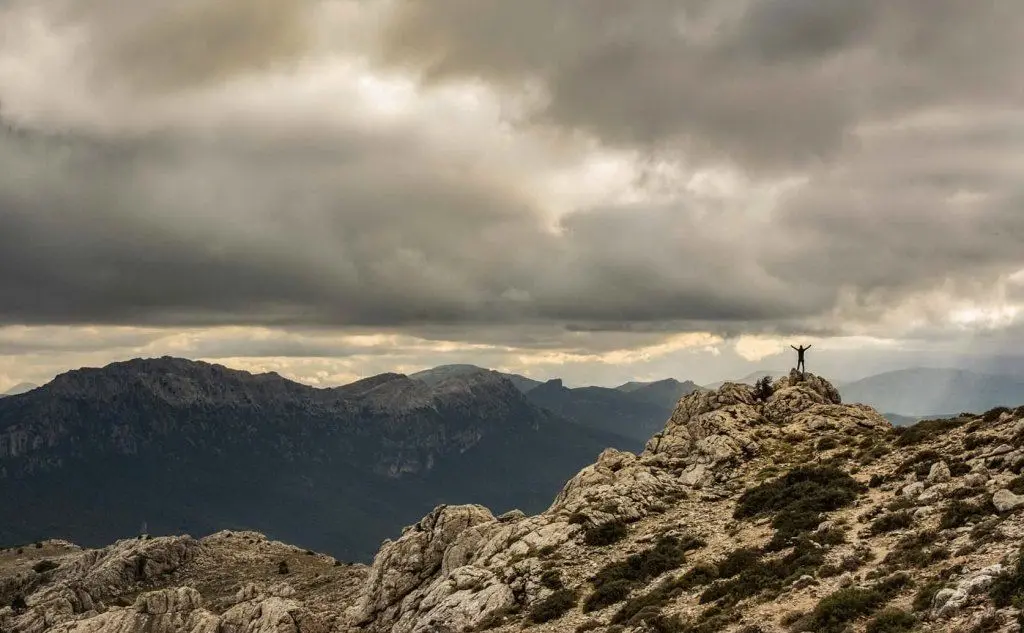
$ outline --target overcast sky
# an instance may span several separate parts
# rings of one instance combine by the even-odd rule
[[[905,365],[985,365],[992,356],[1024,352],[1024,1],[1001,0],[186,0],[0,0],[0,374],[0,391],[22,381],[43,382],[62,370],[140,356],[185,355],[329,386],[383,371],[409,372],[443,363],[469,362],[538,377],[562,376],[571,384],[608,384],[669,376],[705,382],[793,365],[791,343],[813,343],[807,367],[844,379]],[[1019,359],[1002,358],[1000,368],[1024,368]]]

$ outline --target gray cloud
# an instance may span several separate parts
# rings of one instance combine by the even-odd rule
[[[531,0],[512,4],[495,0],[441,0],[429,3],[400,0],[380,56],[389,63],[418,68],[430,83],[469,75],[516,85],[529,80],[540,81],[549,97],[532,119],[585,130],[609,142],[652,149],[682,150],[686,155],[737,162],[747,168],[772,171],[799,168],[830,157],[851,141],[850,135],[859,124],[877,118],[892,118],[927,107],[1021,107],[1023,81],[1014,68],[1024,49],[1024,6],[1012,0],[967,4],[953,0],[861,1],[823,0],[727,0],[680,3],[669,0],[643,0],[628,3],[575,0]]]
[[[1023,149],[1020,76],[1013,67],[1022,47],[1023,5],[999,1],[968,7],[953,0],[854,3],[835,0],[719,0],[680,4],[663,0],[400,1],[374,58],[380,64],[417,67],[427,79],[419,100],[433,99],[448,81],[477,76],[505,91],[540,80],[550,99],[512,130],[529,139],[545,139],[543,127],[590,132],[603,147],[637,150],[643,159],[681,161],[680,180],[723,159],[749,178],[751,190],[784,173],[801,179],[774,209],[760,209],[743,191],[716,198],[677,185],[673,199],[565,209],[553,230],[538,185],[546,169],[562,169],[581,145],[538,140],[552,164],[520,165],[516,148],[483,137],[474,125],[424,107],[417,117],[364,120],[336,94],[293,95],[303,84],[269,83],[234,93],[228,81],[287,67],[318,53],[309,28],[314,2],[186,2],[176,9],[145,1],[123,12],[108,0],[93,0],[52,10],[92,35],[77,49],[99,102],[108,83],[122,81],[129,95],[84,123],[62,119],[76,95],[55,105],[25,87],[24,76],[0,72],[0,89],[10,88],[26,128],[0,136],[0,323],[196,326],[362,327],[530,349],[606,350],[651,343],[679,331],[831,335],[870,326],[918,295],[942,290],[951,297],[988,299],[1004,277],[1024,267],[1024,200],[1013,162]],[[295,341],[228,343],[195,351],[197,355],[321,356],[350,354],[348,347]],[[922,313],[941,319],[945,303]],[[213,98],[192,98],[201,88],[214,91]],[[199,55],[196,40],[214,47]]]

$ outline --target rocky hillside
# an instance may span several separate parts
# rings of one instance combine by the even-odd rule
[[[153,534],[208,533],[224,529],[253,529],[353,560],[370,560],[381,540],[439,504],[484,500],[495,507],[542,509],[567,478],[594,459],[607,445],[632,445],[625,438],[588,429],[534,406],[508,380],[492,371],[456,377],[430,385],[396,374],[381,375],[336,389],[315,389],[272,374],[256,375],[183,359],[165,358],[124,362],[66,373],[40,389],[0,400],[0,497],[4,503],[0,545],[60,536],[92,547],[137,534],[144,523]]]
[[[82,552],[49,544],[0,557],[3,590],[0,629],[16,633],[52,630],[97,633],[223,631],[452,633],[466,631],[639,631],[703,633],[964,631],[1019,631],[1024,600],[1024,566],[1019,551],[1024,540],[1024,409],[995,411],[895,429],[869,406],[842,404],[834,386],[816,376],[795,374],[775,382],[773,394],[758,394],[748,385],[726,384],[715,392],[697,392],[682,400],[665,427],[638,455],[609,449],[567,483],[548,509],[532,517],[515,512],[496,517],[482,505],[441,506],[382,546],[370,568],[329,565],[254,536],[169,539],[123,542],[106,549]],[[186,545],[195,553],[184,563],[165,562]],[[193,562],[230,559],[231,568]],[[280,557],[287,574],[271,574]],[[310,565],[299,575],[292,567]]]

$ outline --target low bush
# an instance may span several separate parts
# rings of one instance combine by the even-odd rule
[[[47,572],[58,568],[59,564],[51,560],[45,559],[33,565],[32,569],[37,573],[42,574]]]
[[[690,539],[683,541],[675,537],[663,537],[652,547],[642,552],[630,555],[626,559],[608,564],[591,579],[595,591],[585,600],[585,612],[594,611],[624,600],[634,588],[682,565],[685,561],[684,547],[693,546],[694,541]]]
[[[816,448],[819,451],[825,451],[834,449],[839,447],[839,443],[834,437],[828,436],[817,441]]]
[[[604,583],[596,587],[584,601],[583,612],[588,613],[602,609],[622,601],[628,597],[636,583],[629,580],[620,579]]]
[[[561,574],[558,570],[548,570],[543,572],[540,578],[540,584],[544,587],[553,590],[558,590],[564,588],[564,585],[562,581]]]
[[[764,376],[755,383],[753,394],[754,400],[762,402],[766,401],[774,394],[774,389],[771,377],[769,376]]]
[[[944,583],[938,580],[934,580],[921,587],[915,595],[912,604],[912,609],[916,612],[923,612],[929,610],[936,594],[944,587]]]
[[[914,520],[912,514],[908,511],[905,510],[897,512],[892,512],[884,515],[873,522],[871,526],[871,533],[877,535],[908,528],[913,524]]]
[[[1007,489],[1016,494],[1020,495],[1024,495],[1024,476],[1018,476],[1012,480],[1006,485]]]
[[[909,583],[909,576],[898,574],[881,581],[870,588],[848,588],[837,591],[822,599],[808,617],[809,628],[819,633],[842,633],[850,623],[868,615],[893,598]]]
[[[922,568],[950,557],[948,549],[934,545],[940,536],[933,530],[926,530],[919,533],[909,535],[898,541],[888,553],[882,562],[889,570],[900,570],[910,568]]]
[[[620,520],[615,520],[597,525],[589,526],[585,529],[584,536],[584,541],[587,545],[596,546],[605,546],[613,544],[622,540],[627,536],[627,528],[625,523]]]
[[[908,427],[898,427],[897,432],[898,436],[895,445],[902,447],[915,445],[935,438],[965,424],[966,420],[960,416],[956,418],[932,420],[924,420]]]
[[[970,503],[956,499],[946,507],[940,521],[940,528],[948,529],[961,527],[973,521],[980,521],[999,512],[987,497],[978,502]]]
[[[963,441],[963,448],[965,451],[969,451],[984,445],[992,443],[998,439],[993,436],[985,434],[970,434],[965,437]]]
[[[989,592],[990,597],[997,607],[1002,608],[1013,606],[1024,610],[1024,549],[1021,549],[1018,560],[1014,568],[1005,571],[997,577]]]
[[[755,551],[756,558],[750,556],[751,550],[738,550],[729,555],[718,566],[719,580],[704,590],[699,599],[701,603],[710,603],[725,598],[724,604],[734,604],[740,600],[766,592],[778,590],[803,575],[814,575],[824,561],[824,550],[808,539],[804,538],[799,540],[791,552],[780,559],[763,557]]]
[[[534,604],[530,610],[527,616],[530,622],[538,624],[547,622],[561,618],[567,612],[576,606],[578,599],[578,595],[575,590],[561,589],[556,591],[546,598]]]
[[[917,618],[908,612],[898,609],[891,608],[884,610],[874,617],[868,624],[866,628],[866,633],[904,633],[913,630],[917,623]]]
[[[885,482],[885,478],[879,474],[873,474],[870,479],[868,485],[869,488],[876,488],[880,486]]]
[[[998,421],[1004,413],[1009,413],[1010,409],[1004,406],[996,407],[987,411],[982,415],[982,419],[986,422],[990,423]]]
[[[771,525],[777,531],[768,547],[769,551],[777,551],[789,546],[801,535],[811,531],[819,525],[822,519],[821,513],[837,510],[853,502],[866,488],[846,473],[834,467],[799,467],[782,476],[745,491],[738,501],[733,518],[741,519],[770,514],[775,514]]]

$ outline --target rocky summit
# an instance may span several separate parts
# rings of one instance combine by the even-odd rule
[[[49,541],[0,552],[0,628],[4,633],[325,632],[457,633],[466,631],[781,632],[1020,631],[1024,593],[1024,477],[1024,407],[925,422],[898,430],[867,405],[843,404],[835,387],[817,376],[794,373],[766,387],[727,383],[715,391],[699,391],[682,398],[666,425],[638,455],[609,449],[567,483],[547,510],[532,517],[516,511],[497,516],[481,505],[441,506],[382,545],[371,566],[347,565],[249,533],[221,532],[208,537],[139,538],[85,551],[65,542]]]

